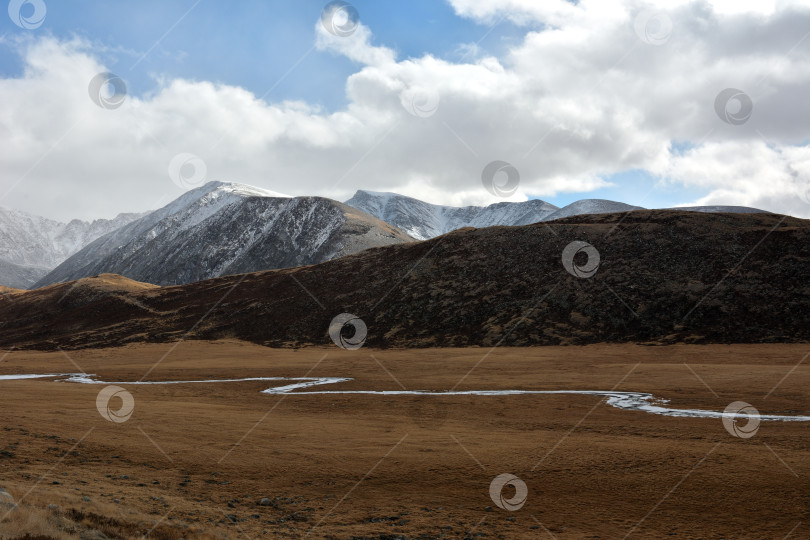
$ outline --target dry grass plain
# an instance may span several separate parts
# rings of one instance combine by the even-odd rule
[[[127,387],[136,401],[133,415],[124,423],[106,421],[95,407],[101,386],[30,380],[0,382],[0,484],[18,503],[13,510],[0,499],[0,538],[228,538],[660,538],[807,538],[810,534],[810,449],[807,423],[763,422],[754,437],[733,438],[718,419],[676,418],[611,408],[598,396],[565,395],[473,396],[268,395],[258,393],[274,383],[248,382]],[[66,352],[10,352],[0,362],[0,374],[86,371],[108,381],[138,381],[159,361],[148,380],[176,380],[274,376],[347,376],[355,380],[323,389],[529,389],[542,390],[581,389],[644,391],[671,400],[671,406],[723,410],[731,401],[747,401],[763,413],[806,414],[810,411],[810,369],[802,362],[809,345],[680,345],[661,347],[626,345],[484,349],[371,350],[345,351],[336,348],[272,349],[235,341],[194,342],[140,346]],[[503,472],[516,474],[529,487],[525,506],[514,513],[499,508],[489,498],[490,481]]]

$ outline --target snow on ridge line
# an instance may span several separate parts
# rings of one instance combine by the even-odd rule
[[[292,196],[246,184],[231,182],[217,182],[221,185],[217,188],[237,195],[248,196],[256,196],[274,198],[293,198]]]
[[[134,231],[135,235],[143,233],[170,217],[176,216],[175,228],[173,232],[175,235],[196,225],[215,214],[228,204],[242,198],[255,196],[269,198],[279,198],[290,199],[290,196],[244,184],[229,182],[211,181],[185,193],[162,208],[147,214],[135,222],[135,229],[123,227],[114,232],[124,231],[125,235]],[[121,239],[115,242],[120,243]]]
[[[254,196],[272,198],[291,198],[290,196],[249,185],[231,182],[210,181],[200,186],[185,192],[161,208],[148,213],[145,217],[149,218],[158,215],[171,215],[201,201],[223,199],[230,197],[245,197]]]

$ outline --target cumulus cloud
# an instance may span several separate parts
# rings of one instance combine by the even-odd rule
[[[168,163],[181,152],[196,154],[206,163],[209,179],[243,182],[290,194],[316,194],[345,200],[357,189],[395,191],[445,204],[484,204],[498,201],[481,186],[481,171],[491,160],[509,161],[520,171],[521,185],[513,200],[571,192],[583,193],[607,185],[612,175],[633,169],[647,170],[668,183],[704,189],[707,195],[694,203],[743,204],[810,217],[810,207],[797,195],[810,180],[807,166],[810,81],[810,10],[806,2],[773,0],[742,9],[749,4],[677,0],[653,2],[598,0],[536,2],[532,0],[450,0],[459,15],[490,25],[506,18],[525,27],[524,39],[498,59],[479,49],[464,62],[432,57],[400,58],[388,47],[375,44],[371,29],[359,22],[349,37],[334,36],[319,21],[312,36],[317,50],[346,56],[359,66],[346,82],[347,107],[333,112],[302,101],[267,102],[240,87],[170,78],[143,97],[128,96],[122,107],[107,111],[89,100],[88,83],[97,73],[107,71],[88,42],[42,38],[19,45],[26,69],[20,78],[0,78],[0,172],[0,204],[55,217],[108,216],[120,211],[150,209],[170,201],[182,191],[167,175]],[[750,98],[753,110],[743,123],[728,123],[716,110],[716,97],[725,88],[737,88]],[[735,116],[743,102],[731,99],[722,109]],[[650,26],[639,31],[639,17],[651,9],[657,16],[646,20]]]
[[[795,215],[808,215],[807,208],[810,203],[810,146],[792,146],[774,147],[761,140],[746,142],[721,142],[705,144],[687,151],[680,155],[672,156],[658,172],[671,183],[677,182],[690,187],[708,190],[708,194],[692,202],[697,205],[734,205],[764,208],[778,208],[784,213]]]

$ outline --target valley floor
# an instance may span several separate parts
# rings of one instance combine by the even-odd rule
[[[271,381],[157,385],[119,385],[132,395],[132,416],[114,417],[123,402],[119,397],[97,404],[103,385],[31,380],[0,380],[0,489],[0,538],[43,538],[511,538],[805,538],[810,536],[810,422],[762,421],[751,437],[733,436],[720,419],[670,417],[610,407],[601,395],[470,395],[264,394]],[[272,349],[235,341],[195,342],[63,352],[10,352],[0,359],[0,374],[85,372],[105,381],[157,381],[262,377],[349,377],[354,379],[319,390],[608,390],[647,392],[669,400],[670,407],[722,411],[734,401],[748,402],[762,414],[810,415],[810,368],[804,362],[810,345],[682,345],[659,347],[628,345],[483,349],[345,350],[334,348]],[[517,476],[528,488],[524,506],[512,511],[500,508],[489,494],[492,480],[505,472]],[[501,495],[510,500],[516,491],[507,485]]]

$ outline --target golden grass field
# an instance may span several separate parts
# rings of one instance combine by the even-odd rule
[[[810,534],[810,424],[799,422],[762,422],[757,433],[748,439],[731,436],[719,419],[677,418],[612,408],[599,396],[565,395],[470,396],[273,395],[259,393],[275,383],[261,382],[125,386],[135,399],[133,416],[121,424],[105,420],[95,406],[101,386],[39,380],[0,381],[1,418],[0,485],[18,503],[15,509],[0,496],[0,538],[61,538],[571,538],[807,538]],[[177,380],[253,377],[351,376],[354,380],[322,390],[577,389],[644,391],[671,400],[670,406],[722,411],[731,401],[748,401],[762,413],[808,414],[810,370],[803,362],[808,345],[676,345],[672,346],[598,345],[571,347],[429,349],[344,351],[336,348],[272,349],[236,341],[192,342],[66,352],[10,352],[0,362],[0,374],[86,371],[108,381]],[[509,511],[496,507],[489,495],[490,481],[501,473],[512,473],[525,482],[529,493],[521,510]]]

